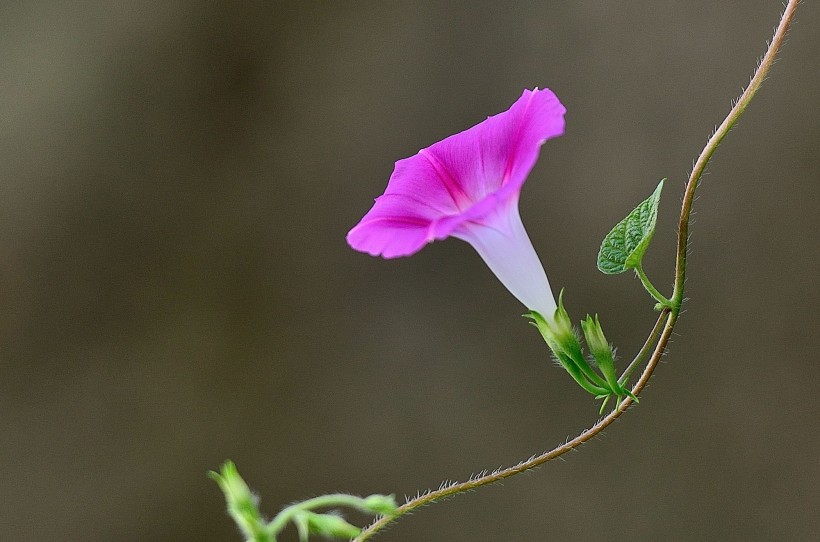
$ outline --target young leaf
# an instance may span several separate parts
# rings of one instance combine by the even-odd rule
[[[634,269],[639,266],[655,230],[659,201],[665,178],[658,185],[652,195],[641,203],[610,231],[605,238],[599,251],[597,265],[599,270],[606,274],[618,274],[630,269]]]

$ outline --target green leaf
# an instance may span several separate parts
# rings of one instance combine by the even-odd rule
[[[630,269],[638,268],[655,231],[658,208],[661,193],[665,179],[662,179],[652,195],[641,203],[609,232],[602,243],[598,256],[597,266],[600,271],[606,274],[618,274]]]

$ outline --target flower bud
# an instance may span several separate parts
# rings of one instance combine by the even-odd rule
[[[598,316],[593,317],[587,314],[586,320],[581,321],[581,325],[587,345],[598,366],[611,388],[611,391],[618,393],[622,390],[616,376],[614,359],[612,349],[603,332]]]
[[[596,360],[603,358],[612,358],[612,353],[611,348],[605,337],[601,327],[597,314],[594,318],[588,314],[586,319],[580,322],[588,346],[590,351]]]
[[[216,481],[225,494],[226,498],[232,503],[253,501],[254,497],[248,486],[240,476],[234,462],[227,461],[222,467],[220,473],[212,472],[208,474]]]
[[[349,523],[343,517],[331,513],[325,514],[318,514],[310,511],[306,511],[299,514],[299,518],[297,524],[301,523],[306,526],[309,533],[328,537],[348,539],[354,538],[361,533],[361,529]]]
[[[388,516],[393,515],[396,513],[398,507],[394,495],[385,495],[373,494],[364,499],[364,507],[368,510],[374,513]]]
[[[218,484],[226,499],[228,511],[240,529],[248,537],[255,536],[263,529],[263,520],[257,508],[258,498],[251,491],[240,475],[234,463],[229,461],[221,467],[219,474],[212,471],[208,474]]]

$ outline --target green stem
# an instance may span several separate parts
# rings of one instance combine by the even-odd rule
[[[589,379],[596,388],[602,389],[603,393],[607,393],[609,387],[605,379],[598,375],[594,370],[581,355],[579,358],[574,360],[576,364],[581,370],[585,376]]]
[[[662,307],[672,309],[674,305],[672,301],[667,298],[658,291],[651,282],[645,273],[641,264],[639,263],[635,270],[645,289],[660,303]]]
[[[366,512],[370,510],[365,506],[365,499],[355,496],[347,494],[328,494],[303,501],[285,508],[266,526],[266,533],[271,536],[276,536],[287,526],[288,522],[292,520],[295,515],[302,511],[313,510],[317,508],[338,507],[340,506],[354,508]]]
[[[600,385],[591,382],[586,378],[583,370],[573,358],[567,355],[556,353],[558,360],[572,378],[586,391],[594,395],[599,395],[608,393],[605,382],[601,381]],[[587,369],[591,370],[587,364]]]
[[[646,342],[651,346],[655,332],[663,321],[663,329],[647,365],[632,390],[632,394],[637,397],[645,387],[661,358],[670,338],[679,315],[684,292],[689,223],[695,190],[709,160],[720,143],[726,136],[753,98],[772,65],[793,19],[799,0],[789,0],[768,49],[748,86],[735,105],[707,143],[697,160],[685,190],[678,232],[674,290],[670,305],[663,309],[658,321]],[[365,529],[352,542],[365,542],[394,520],[420,507],[443,498],[490,484],[531,469],[558,457],[594,438],[615,421],[635,401],[627,396],[612,412],[587,430],[565,443],[517,465],[464,482],[427,493],[409,501],[398,509],[396,515],[389,517],[381,517]],[[627,371],[634,370],[631,364]]]
[[[553,352],[562,364],[576,381],[580,385],[586,390],[595,395],[608,392],[608,384],[587,362],[579,346],[574,352],[568,352],[560,353],[553,351]],[[587,386],[582,380],[587,381]]]
[[[631,375],[640,364],[651,349],[664,322],[666,316],[665,311],[662,311],[656,323],[640,351],[636,355],[618,380],[620,386],[624,386]]]

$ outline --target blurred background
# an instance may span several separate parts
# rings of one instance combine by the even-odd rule
[[[773,0],[662,2],[623,2],[111,2],[4,2],[0,7],[0,536],[5,540],[239,541],[219,490],[204,474],[230,457],[262,498],[262,508],[271,515],[288,502],[334,491],[408,494],[526,458],[573,436],[596,421],[597,405],[551,362],[539,335],[519,316],[524,308],[499,284],[468,245],[454,239],[434,244],[410,259],[383,261],[349,250],[343,238],[383,190],[395,161],[507,108],[527,87],[550,87],[568,107],[566,135],[547,143],[522,195],[522,216],[556,290],[562,287],[573,319],[597,311],[624,364],[637,351],[654,321],[653,303],[632,276],[605,277],[594,268],[597,248],[609,229],[668,176],[657,232],[645,266],[657,286],[669,293],[680,194],[693,160],[751,75],[783,7]],[[605,531],[612,540],[814,540],[820,527],[818,309],[820,157],[820,7],[805,1],[780,60],[744,118],[716,154],[696,203],[686,307],[667,355],[638,406],[589,446],[537,471],[418,512],[379,537],[386,541],[595,540]]]

